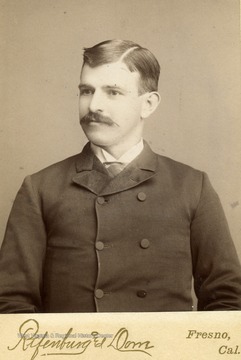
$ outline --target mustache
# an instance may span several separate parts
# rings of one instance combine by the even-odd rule
[[[102,115],[102,114],[90,112],[80,119],[80,123],[83,124],[89,124],[91,122],[95,122],[109,125],[110,126],[114,124],[113,120],[110,118]]]

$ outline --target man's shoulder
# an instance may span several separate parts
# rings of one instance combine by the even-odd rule
[[[143,156],[141,156],[142,165],[146,165],[149,161],[153,164],[151,165],[156,164],[155,166],[158,173],[176,176],[182,176],[180,177],[191,175],[199,177],[202,176],[203,172],[194,167],[162,154],[160,154],[150,147],[150,145],[145,141],[144,140],[144,145]]]
[[[204,172],[186,164],[169,157],[159,154],[151,149],[149,145],[145,142],[145,147],[142,159],[141,165],[144,165],[144,168],[155,172],[155,178],[158,183],[162,189],[166,189],[168,191],[174,191],[176,190],[182,193],[200,193],[203,186],[205,180],[209,178],[207,176]],[[149,160],[152,165],[148,167],[147,164]]]
[[[78,153],[48,166],[26,177],[26,179],[29,178],[33,186],[41,192],[42,191],[44,192],[49,189],[53,190],[58,188],[62,188],[71,183],[73,177],[76,173],[76,165],[78,160],[81,156],[81,153]]]
[[[156,154],[157,160],[157,167],[156,178],[164,192],[171,194],[175,194],[175,196],[181,198],[185,203],[194,204],[194,209],[200,201],[201,196],[208,202],[215,198],[216,199],[217,195],[212,185],[206,172],[202,171],[191,166],[168,157],[162,155]]]
[[[77,159],[80,157],[81,153],[79,153],[68,157],[64,159],[49,165],[40,170],[36,172],[31,175],[33,177],[40,177],[45,176],[52,173],[65,172],[69,169],[73,169],[74,170]]]
[[[203,171],[196,168],[190,165],[181,162],[169,157],[156,153],[155,152],[157,159],[158,167],[159,171],[165,171],[166,174],[173,175],[183,177],[188,176],[195,177],[199,178],[203,176]]]
[[[66,175],[66,177],[69,173],[70,175],[75,174],[79,163],[86,161],[87,157],[90,157],[91,151],[88,143],[87,143],[82,150],[82,151],[76,154],[70,156],[64,159],[50,165],[32,174],[31,177],[35,179],[40,178],[55,176],[62,175]]]

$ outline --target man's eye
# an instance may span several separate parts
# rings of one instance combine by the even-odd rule
[[[119,91],[110,89],[108,92],[109,95],[112,96],[116,96],[120,95],[120,92]]]
[[[93,91],[90,89],[80,89],[80,95],[88,96],[93,94]]]

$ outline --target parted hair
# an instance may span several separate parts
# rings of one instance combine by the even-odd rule
[[[142,93],[154,91],[158,91],[158,83],[160,72],[160,66],[154,55],[147,49],[131,41],[114,39],[115,40],[109,40],[99,43],[92,47],[88,48],[84,48],[83,61],[83,66],[86,64],[93,68],[101,65],[119,61],[123,62],[131,72],[138,72],[140,75],[140,85],[139,92]]]

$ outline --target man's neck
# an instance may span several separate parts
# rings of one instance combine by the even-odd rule
[[[109,161],[113,161],[117,160],[127,164],[131,162],[137,156],[138,156],[143,149],[144,148],[143,139],[141,138],[138,142],[129,148],[123,153],[119,156],[116,156],[109,152],[106,148],[101,146],[97,146],[93,144],[91,144],[92,149],[95,154],[99,159],[102,162]]]
[[[142,136],[139,136],[135,138],[137,139],[132,139],[132,141],[128,142],[126,140],[122,143],[118,143],[117,145],[106,146],[102,145],[96,145],[103,149],[110,154],[117,160],[124,154],[136,145],[141,141],[142,141]]]

